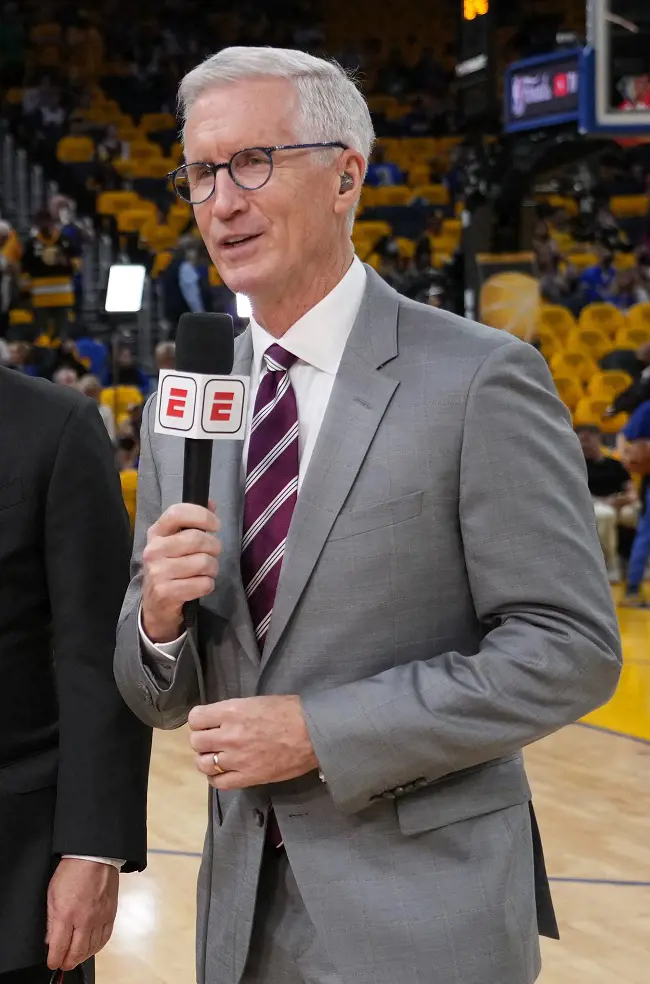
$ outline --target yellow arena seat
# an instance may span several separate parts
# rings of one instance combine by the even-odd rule
[[[540,306],[538,317],[538,324],[540,328],[546,328],[560,338],[565,338],[576,326],[576,320],[568,309],[560,305],[544,304]]]
[[[425,199],[432,205],[437,206],[444,206],[448,205],[450,200],[449,196],[449,192],[446,186],[441,184],[426,184],[417,186],[413,190],[413,196]]]
[[[618,394],[626,390],[633,382],[632,376],[625,372],[620,370],[605,370],[596,373],[589,381],[588,390],[591,396],[609,397],[610,401],[614,399]]]
[[[392,186],[383,186],[375,189],[375,206],[400,206],[409,204],[413,196],[413,190],[407,186],[403,185],[396,185]]]
[[[567,253],[567,262],[582,274],[585,270],[598,264],[598,257],[595,253],[587,252],[582,253],[577,252]]]
[[[120,472],[120,480],[123,500],[130,520],[131,532],[133,532],[135,523],[137,499],[138,471],[135,469],[125,469]]]
[[[614,348],[611,337],[603,331],[595,327],[582,327],[578,326],[569,333],[565,341],[565,345],[570,348],[583,347],[588,350],[597,362]]]
[[[620,329],[615,336],[615,347],[621,349],[632,349],[634,350],[650,341],[650,326],[647,327],[642,325],[637,327],[628,324]]]
[[[580,384],[574,377],[565,375],[557,375],[554,380],[560,398],[568,408],[569,410],[573,411],[583,397],[583,390]]]
[[[598,370],[596,363],[587,351],[574,350],[564,350],[552,356],[550,366],[554,377],[569,376],[582,383],[586,383]]]
[[[581,424],[593,424],[601,426],[604,415],[609,405],[609,401],[601,397],[596,397],[588,395],[582,397],[577,404],[574,411],[573,418],[574,426]]]
[[[607,333],[613,338],[621,328],[625,326],[626,322],[625,317],[621,311],[612,304],[607,302],[596,302],[587,305],[582,311],[579,318],[579,323],[580,327],[595,327]]]
[[[13,326],[24,324],[33,324],[34,318],[32,311],[25,309],[15,308],[9,311],[9,324]]]
[[[552,330],[542,326],[538,326],[536,330],[537,338],[541,347],[541,351],[545,358],[549,359],[555,354],[562,351],[563,346],[562,341]]]
[[[119,213],[117,220],[118,231],[126,233],[140,231],[145,223],[151,219],[152,215],[155,215],[156,209],[156,204],[142,201],[135,207],[126,209]]]
[[[650,205],[650,197],[646,195],[624,195],[620,196],[613,196],[610,200],[610,208],[614,216],[618,218],[635,217],[643,217],[647,215]]]
[[[138,140],[130,144],[129,153],[132,160],[138,160],[161,157],[162,151],[159,145],[153,142],[145,140]]]
[[[62,163],[87,163],[93,160],[95,151],[94,143],[90,138],[83,136],[67,136],[59,140],[57,146],[57,159]]]
[[[103,192],[98,195],[96,205],[98,214],[103,215],[116,215],[128,208],[134,208],[138,206],[140,200],[136,192],[132,191],[112,191],[110,192]]]
[[[176,119],[171,113],[158,112],[160,113],[144,113],[140,121],[140,129],[145,133],[161,130],[173,129],[176,128]]]
[[[627,312],[627,320],[628,326],[636,328],[646,327],[650,331],[650,302],[642,302],[631,307]]]
[[[392,231],[390,224],[384,221],[367,221],[359,220],[355,226],[355,231],[358,237],[364,237],[376,241],[384,236],[390,235]]]

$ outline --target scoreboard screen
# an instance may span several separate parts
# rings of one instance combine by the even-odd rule
[[[579,116],[580,63],[581,49],[562,51],[513,63],[507,70],[504,89],[504,128],[508,133],[578,122]]]

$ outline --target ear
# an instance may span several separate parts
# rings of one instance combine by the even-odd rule
[[[337,163],[334,209],[336,214],[347,214],[354,206],[358,200],[365,176],[365,161],[361,154],[351,149],[345,151],[340,157]]]

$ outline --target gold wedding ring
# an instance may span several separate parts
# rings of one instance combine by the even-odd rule
[[[225,770],[219,764],[219,756],[217,752],[213,756],[213,761],[215,770],[215,774],[219,775],[225,773]]]

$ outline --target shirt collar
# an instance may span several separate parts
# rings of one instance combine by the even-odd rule
[[[273,344],[278,344],[304,362],[332,376],[336,375],[347,341],[362,302],[366,284],[366,271],[360,260],[355,256],[349,269],[332,291],[291,326],[280,340],[271,335],[251,317],[251,328],[253,347],[253,361],[255,370],[259,374],[264,353]]]

